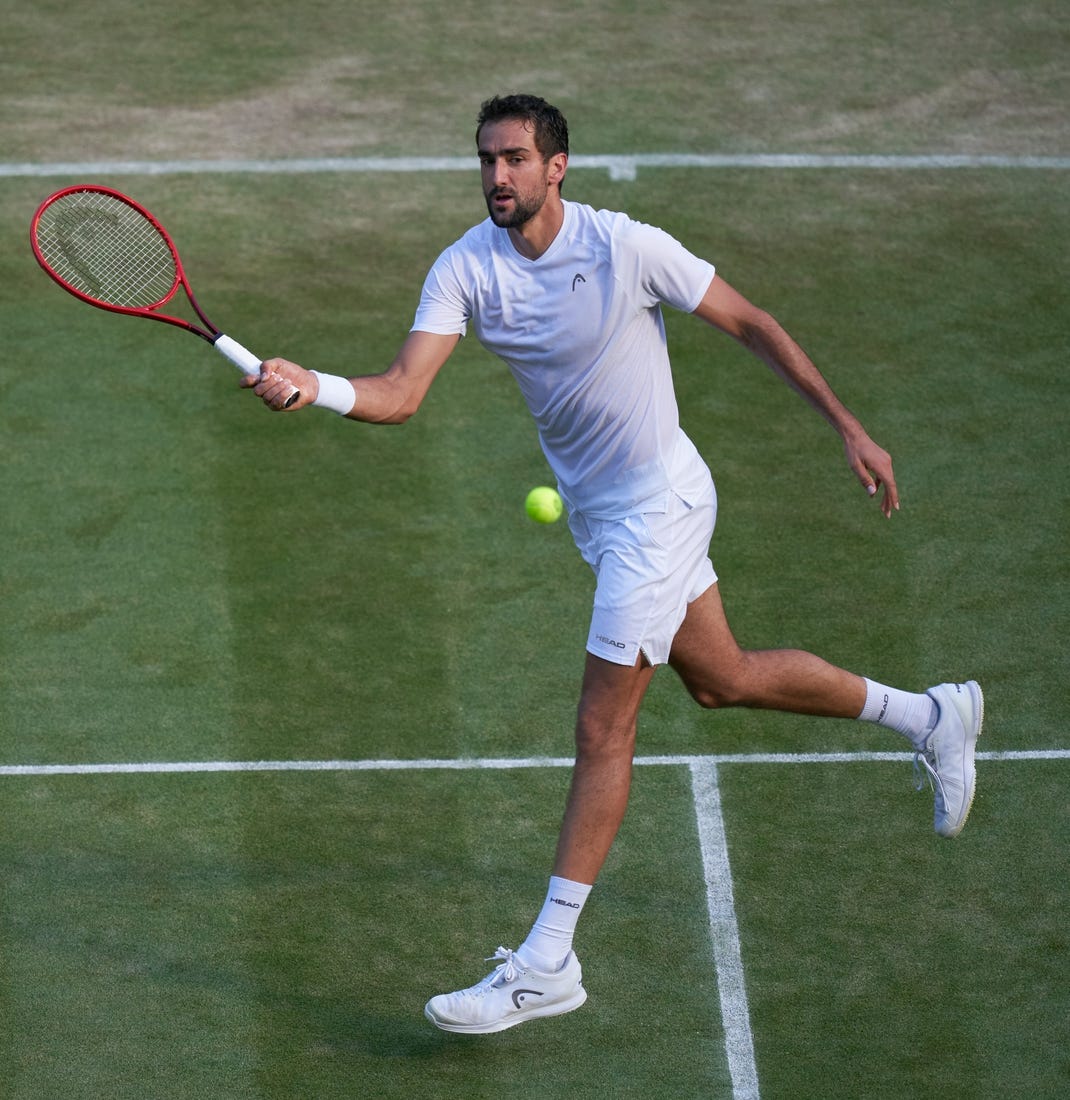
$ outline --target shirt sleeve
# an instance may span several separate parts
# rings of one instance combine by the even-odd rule
[[[465,335],[472,312],[466,289],[457,271],[455,247],[451,247],[441,254],[427,275],[422,290],[411,331],[423,331],[441,335]]]
[[[631,222],[620,240],[626,268],[631,269],[636,291],[651,306],[661,302],[684,312],[693,312],[699,305],[715,274],[715,268],[712,263],[693,254],[664,230],[638,222]]]

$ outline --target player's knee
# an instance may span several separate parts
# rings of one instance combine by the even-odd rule
[[[607,721],[584,713],[581,708],[576,725],[575,742],[577,756],[588,759],[611,758],[623,754],[631,754],[634,750],[636,734],[635,722],[620,723]]]
[[[701,708],[711,710],[724,708],[739,705],[735,697],[723,690],[703,686],[701,687],[689,687],[690,695]]]
[[[712,710],[747,705],[750,695],[746,678],[743,674],[696,680],[685,680],[685,685],[691,696],[700,707]]]

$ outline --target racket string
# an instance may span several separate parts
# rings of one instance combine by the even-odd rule
[[[38,243],[45,259],[66,281],[83,293],[108,304],[132,307],[147,307],[158,304],[171,293],[176,283],[177,269],[168,243],[155,226],[139,212],[113,197],[95,192],[73,192],[56,202],[38,224]]]

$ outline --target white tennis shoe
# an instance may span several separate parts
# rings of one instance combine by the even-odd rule
[[[555,974],[544,973],[524,964],[511,949],[500,947],[488,961],[502,960],[493,972],[476,985],[456,992],[432,997],[425,1007],[425,1016],[440,1029],[455,1033],[481,1034],[501,1031],[531,1019],[566,1013],[580,1007],[588,996],[582,984],[582,971],[575,953],[570,951],[562,967]]]
[[[983,722],[984,704],[981,688],[974,680],[959,684],[951,683],[933,687],[927,692],[939,709],[937,724],[927,739],[923,750],[916,753],[914,762],[917,790],[923,789],[927,776],[934,791],[934,829],[941,837],[955,837],[963,828],[972,804],[976,788],[975,747]]]

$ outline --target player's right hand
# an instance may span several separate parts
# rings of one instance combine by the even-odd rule
[[[294,411],[312,403],[318,393],[318,381],[314,375],[297,364],[281,358],[275,358],[263,361],[259,376],[253,375],[245,376],[241,382],[242,387],[249,388],[273,411]]]

